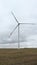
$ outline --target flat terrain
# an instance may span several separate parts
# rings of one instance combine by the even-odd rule
[[[37,49],[28,49],[24,48],[26,49],[0,49],[0,65],[37,65]]]

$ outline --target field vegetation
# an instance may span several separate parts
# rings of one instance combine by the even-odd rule
[[[0,65],[37,65],[37,49],[32,49],[28,48],[30,49],[26,48],[28,49],[24,48],[26,49],[0,49]]]

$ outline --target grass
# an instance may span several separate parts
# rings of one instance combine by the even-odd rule
[[[0,49],[0,65],[37,65],[37,49],[30,49],[26,48],[28,49],[24,48],[26,49]]]

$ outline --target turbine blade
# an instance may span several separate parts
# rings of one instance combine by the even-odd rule
[[[17,23],[19,23],[13,12],[11,12]]]
[[[11,36],[18,26],[18,24],[10,34],[9,37],[11,37]]]
[[[22,24],[26,24],[33,25],[37,25],[34,23],[19,23]]]

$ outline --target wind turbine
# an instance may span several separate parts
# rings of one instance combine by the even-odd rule
[[[14,29],[15,30],[11,31],[10,35],[8,36],[11,37],[13,33],[16,29],[18,26],[18,48],[20,48],[20,44],[19,37],[19,28],[20,24],[24,24],[35,25],[35,23],[19,23],[19,22],[13,12],[10,13],[13,15],[13,16],[15,20],[18,24]]]

